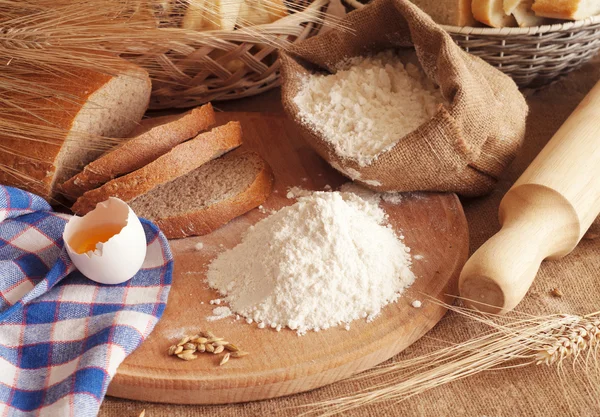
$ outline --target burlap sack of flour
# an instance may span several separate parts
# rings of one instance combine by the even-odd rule
[[[502,172],[515,156],[524,137],[527,105],[516,85],[510,78],[483,61],[461,50],[444,30],[438,26],[423,12],[407,0],[376,0],[365,7],[348,14],[343,22],[354,31],[332,30],[325,34],[300,42],[281,54],[282,76],[282,97],[284,108],[301,128],[308,143],[334,167],[344,174],[367,187],[380,191],[451,191],[466,196],[476,196],[490,192]],[[340,157],[334,153],[333,147],[310,127],[300,122],[299,111],[294,99],[302,84],[304,76],[315,71],[333,72],[338,63],[353,57],[371,54],[393,48],[413,48],[427,76],[439,86],[447,103],[432,119],[401,139],[390,149],[382,153],[370,165],[361,166],[354,160]]]

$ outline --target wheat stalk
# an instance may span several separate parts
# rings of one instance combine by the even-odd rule
[[[288,36],[296,36],[304,30],[303,23],[339,27],[339,20],[329,18],[326,22],[321,8],[327,0],[315,0],[314,7],[307,8],[303,5],[292,5],[288,8],[296,12],[282,19],[278,24],[243,27],[235,31],[218,31],[200,32],[177,27],[191,0],[37,0],[33,1],[11,0],[0,0],[0,146],[0,154],[8,155],[5,161],[15,160],[45,166],[53,161],[38,159],[37,153],[26,154],[22,146],[23,141],[31,142],[32,146],[48,146],[61,147],[68,132],[48,119],[61,105],[77,103],[79,108],[81,98],[64,93],[57,85],[73,78],[82,69],[116,75],[121,73],[125,62],[118,56],[123,56],[147,69],[158,91],[163,86],[175,86],[191,78],[185,73],[187,65],[195,71],[203,66],[208,68],[220,65],[206,54],[193,58],[195,51],[234,51],[238,42],[248,42],[270,46],[269,50],[289,47]],[[92,135],[81,132],[70,132],[68,144],[101,153],[121,142],[117,139]],[[0,177],[10,178],[15,185],[25,184],[32,190],[46,190],[44,182],[6,164],[0,166]],[[284,7],[272,0],[260,0],[270,13],[280,12]],[[210,20],[217,21],[217,16],[208,3],[205,7]],[[181,61],[176,65],[170,61],[172,57]]]
[[[588,386],[597,394],[599,387],[592,377],[598,370],[597,355],[600,344],[600,311],[583,316],[563,314],[538,317],[519,313],[506,316],[478,313],[465,308],[447,305],[434,299],[430,300],[471,320],[487,326],[487,331],[482,335],[461,343],[455,343],[421,356],[381,365],[348,380],[366,382],[367,387],[355,394],[307,405],[310,409],[301,415],[331,416],[382,401],[403,401],[432,389],[485,371],[540,365],[555,367],[559,372],[568,360],[574,368],[580,367],[590,380]]]
[[[317,7],[307,11],[302,5],[291,5],[290,9],[297,11],[286,17],[288,24],[240,28],[235,33],[223,31],[199,32],[176,27],[188,5],[189,0],[170,1],[171,9],[165,10],[161,1],[149,0],[38,0],[34,1],[0,0],[0,137],[3,141],[0,151],[25,159],[35,159],[35,156],[18,155],[11,143],[26,140],[35,145],[62,146],[66,131],[47,121],[45,115],[62,103],[75,101],[80,99],[58,91],[52,83],[40,82],[40,76],[50,75],[57,80],[70,78],[74,69],[85,69],[112,74],[118,74],[124,62],[116,56],[125,56],[146,68],[156,84],[172,85],[177,83],[172,71],[182,71],[164,59],[167,52],[184,57],[201,48],[228,50],[233,47],[229,40],[256,42],[284,49],[289,45],[286,38],[288,28],[293,23],[304,21],[323,24],[324,14]],[[105,151],[120,142],[118,139],[81,134],[70,135],[79,146],[96,151]],[[8,166],[1,166],[0,171],[23,182],[40,183]],[[272,12],[282,11],[283,6],[271,0],[262,0],[263,4]],[[339,27],[339,20],[330,19],[324,24]],[[300,27],[297,23],[288,34],[292,37]],[[211,19],[216,20],[215,12],[207,6]],[[215,65],[208,58],[205,65]],[[191,62],[196,67],[203,63]]]

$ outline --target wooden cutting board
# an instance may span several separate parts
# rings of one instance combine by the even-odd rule
[[[404,195],[400,204],[382,203],[395,230],[402,232],[414,258],[412,269],[418,279],[397,303],[385,307],[379,317],[370,323],[360,320],[352,323],[350,330],[335,328],[317,333],[313,332],[301,337],[291,330],[258,329],[255,325],[231,318],[210,322],[206,320],[216,306],[208,303],[219,296],[203,282],[206,266],[218,253],[239,243],[241,235],[248,227],[267,215],[256,209],[207,236],[171,241],[175,262],[173,284],[163,317],[147,340],[121,364],[108,390],[109,395],[130,399],[183,404],[210,404],[251,401],[287,395],[320,387],[369,368],[392,357],[421,337],[436,324],[445,313],[445,309],[429,301],[427,295],[450,303],[457,289],[457,277],[468,255],[468,237],[467,224],[458,198],[453,194],[416,193]],[[275,190],[264,206],[268,210],[278,209],[295,201],[285,197],[290,186],[321,190],[327,185],[335,188],[347,181],[305,145],[293,124],[281,116],[272,116],[256,113],[218,113],[218,121],[240,120],[244,131],[244,146],[258,152],[270,163],[275,175]],[[219,368],[220,357],[202,353],[197,360],[188,362],[167,355],[167,348],[185,334],[193,334],[207,329],[248,351],[251,355],[231,361]],[[422,300],[422,308],[411,307],[413,300]],[[203,250],[194,249],[198,241],[203,243]]]

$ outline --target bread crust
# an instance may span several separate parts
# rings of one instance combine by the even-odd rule
[[[573,20],[579,20],[600,13],[600,5],[593,9],[587,11],[580,10],[580,6],[583,0],[536,0],[532,8],[536,15],[551,18]]]
[[[148,192],[157,186],[171,181],[197,168],[205,163],[222,155],[240,146],[242,141],[242,130],[239,122],[231,122],[207,132],[202,133],[194,138],[177,146],[154,161],[131,173],[112,180],[97,189],[88,191],[78,198],[72,209],[76,214],[83,215],[94,209],[97,203],[104,201],[111,197],[117,197],[127,202],[138,196]]]
[[[76,199],[88,191],[97,188],[120,175],[130,173],[143,167],[168,152],[175,146],[197,135],[216,123],[214,111],[210,103],[184,114],[179,118],[151,128],[145,132],[130,139],[86,166],[82,171],[64,183],[61,187],[61,191],[67,198]]]
[[[211,205],[205,209],[183,215],[164,218],[154,220],[166,237],[170,239],[176,239],[199,235],[204,235],[210,233],[226,224],[235,218],[240,216],[257,207],[265,201],[272,191],[273,183],[273,174],[269,165],[261,158],[263,165],[252,183],[241,193]]]
[[[31,77],[30,82],[43,87],[52,89],[55,93],[52,97],[46,96],[19,97],[20,102],[31,103],[25,106],[29,108],[36,108],[36,119],[29,114],[15,115],[14,119],[26,123],[39,126],[54,131],[52,137],[36,137],[31,140],[22,138],[18,139],[0,136],[0,183],[20,187],[48,199],[52,197],[53,182],[56,171],[56,161],[64,143],[72,128],[77,116],[91,96],[114,78],[112,75],[79,68],[57,68],[55,74],[40,74]],[[149,93],[151,87],[147,71],[123,60],[123,73],[134,72],[144,75],[147,80]],[[23,81],[27,81],[27,77],[23,77]]]
[[[58,92],[57,97],[21,97],[19,99],[31,103],[30,108],[38,108],[39,119],[35,120],[30,116],[26,115],[14,117],[19,121],[26,123],[34,123],[40,126],[47,127],[56,126],[58,135],[64,133],[60,138],[39,138],[35,141],[24,139],[15,139],[0,135],[0,183],[20,187],[40,195],[45,198],[50,198],[52,182],[56,170],[55,161],[78,113],[91,95],[112,79],[110,75],[79,69],[71,69],[72,76],[66,81],[58,76],[52,77],[46,74],[33,81],[39,85],[50,86]],[[60,97],[73,96],[72,101]]]

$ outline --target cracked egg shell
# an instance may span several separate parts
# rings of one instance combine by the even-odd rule
[[[67,251],[76,268],[89,279],[104,284],[120,284],[132,278],[141,268],[146,255],[147,246],[145,232],[139,219],[127,204],[118,198],[111,197],[107,200],[97,204],[96,208],[83,217],[73,216],[65,227],[63,237]]]

